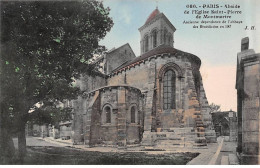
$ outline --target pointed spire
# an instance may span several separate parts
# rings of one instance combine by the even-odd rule
[[[158,0],[156,0],[156,9],[158,9]]]

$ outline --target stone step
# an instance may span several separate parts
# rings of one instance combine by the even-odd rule
[[[217,141],[217,140],[216,136],[205,136],[205,137],[207,141],[207,143],[216,143]]]
[[[196,134],[199,135],[197,134],[201,135],[205,135],[205,132],[197,131]]]
[[[170,132],[189,132],[193,130],[193,127],[190,127],[186,128],[169,128],[165,129],[168,130]]]
[[[158,142],[155,144],[160,145],[180,145],[185,143],[182,141],[174,141],[176,142],[173,141],[171,142]]]
[[[205,135],[205,130],[201,130],[199,128],[196,132],[196,133],[200,133]]]
[[[192,146],[197,147],[202,147],[207,146],[207,143],[194,143],[194,145]]]
[[[195,112],[194,115],[201,116],[201,113],[199,112]]]
[[[216,136],[216,133],[214,132],[205,131],[205,136]]]
[[[197,127],[197,130],[201,130],[205,131],[205,128],[203,127]]]
[[[195,142],[196,143],[206,143],[206,138],[204,137],[196,137]]]
[[[185,143],[183,142],[187,143],[189,142],[190,143],[194,143],[194,139],[188,140],[186,138],[182,138],[178,140],[158,140],[157,139],[156,144],[172,144],[181,143]]]
[[[198,116],[195,118],[195,122],[201,121],[200,122],[203,120]]]
[[[156,143],[156,146],[161,147],[167,147],[165,148],[170,147],[184,147],[185,143],[184,145],[184,142],[174,142],[176,143],[173,142],[171,143]]]

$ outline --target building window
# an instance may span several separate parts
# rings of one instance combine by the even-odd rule
[[[144,41],[145,43],[144,47],[144,51],[147,52],[148,50],[148,43],[149,43],[148,39],[148,35],[146,37],[145,35]]]
[[[155,29],[152,33],[153,41],[153,47],[154,49],[157,45],[157,31]]]
[[[105,107],[106,121],[106,123],[111,123],[111,108],[107,106],[108,107]]]
[[[172,36],[170,35],[169,34],[168,40],[168,44],[171,45],[171,40]]]
[[[167,29],[164,29],[164,35],[163,33],[164,39],[164,44],[166,44],[167,40]]]
[[[134,106],[132,107],[131,108],[131,123],[135,123],[135,115],[136,111]]]
[[[141,122],[141,114],[139,110],[138,112],[138,124],[142,123]]]
[[[175,95],[176,79],[176,75],[173,70],[169,70],[165,72],[163,80],[163,108],[166,109],[174,109],[175,107]]]

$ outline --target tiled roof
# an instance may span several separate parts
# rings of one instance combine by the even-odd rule
[[[154,18],[155,18],[155,15],[156,17],[159,13],[160,15],[160,11],[156,8],[149,16],[146,21],[145,24],[149,22]]]
[[[159,46],[146,53],[145,53],[142,55],[130,61],[125,63],[119,67],[114,70],[113,72],[114,72],[122,68],[132,64],[138,62],[147,58],[154,55],[166,53],[176,53],[177,51],[178,50],[174,48],[169,46],[164,45],[160,45],[162,46]]]
[[[135,58],[135,59],[132,60],[123,64],[111,72],[113,73],[118,71],[133,64],[138,64],[142,61],[152,56],[162,54],[172,54],[181,53],[186,54],[193,58],[198,60],[200,64],[200,60],[197,56],[187,53],[184,52],[176,49],[170,46],[166,45],[161,45],[140,56]]]

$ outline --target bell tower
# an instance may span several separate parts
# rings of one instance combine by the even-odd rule
[[[167,45],[173,47],[174,41],[174,33],[176,29],[164,14],[159,11],[157,7],[156,8],[151,14],[150,14],[145,23],[143,26],[139,28],[139,30],[141,37],[140,45],[141,51],[141,55],[161,45]]]

